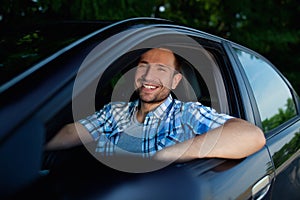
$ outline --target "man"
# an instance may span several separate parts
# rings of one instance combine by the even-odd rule
[[[183,77],[179,72],[178,60],[172,51],[162,48],[156,48],[148,51],[141,56],[135,75],[135,86],[139,95],[139,100],[127,103],[112,103],[105,105],[103,109],[88,117],[79,121],[65,126],[46,145],[47,150],[67,148],[93,141],[98,141],[96,151],[108,155],[112,155],[118,152],[126,152],[145,157],[152,157],[158,160],[172,160],[184,161],[199,158],[210,157],[230,158],[237,159],[245,157],[257,151],[263,147],[265,143],[265,138],[263,132],[256,126],[241,119],[235,118],[228,115],[216,113],[213,109],[206,107],[197,102],[183,102],[173,99],[170,94],[172,89],[175,89]]]

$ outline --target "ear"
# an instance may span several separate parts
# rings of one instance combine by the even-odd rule
[[[181,73],[177,73],[173,76],[172,89],[176,89],[177,85],[178,85],[182,78],[182,74]]]

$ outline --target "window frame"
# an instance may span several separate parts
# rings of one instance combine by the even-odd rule
[[[270,66],[274,71],[275,74],[276,72],[283,81],[287,87],[290,93],[294,103],[296,111],[296,115],[293,117],[282,123],[278,126],[272,129],[265,132],[265,136],[268,138],[278,133],[282,130],[286,128],[289,124],[295,122],[299,116],[299,98],[296,93],[295,91],[289,82],[277,68],[267,59],[263,56],[256,52],[252,50],[237,44],[232,43],[230,46],[231,46],[231,52],[239,69],[240,74],[247,89],[247,92],[249,96],[251,105],[252,107],[254,116],[259,127],[262,128],[262,121],[260,116],[260,112],[256,101],[252,87],[249,81],[243,66],[238,57],[235,50],[234,49],[247,53],[254,56],[258,58]]]

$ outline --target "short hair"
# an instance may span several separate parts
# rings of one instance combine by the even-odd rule
[[[183,58],[182,57],[178,55],[173,52],[174,58],[175,56],[174,66],[177,72],[178,71],[180,74],[181,72],[183,62]]]
[[[174,64],[175,70],[179,72],[180,74],[181,72],[182,65],[183,61],[183,58],[170,49],[165,47],[161,47],[158,49],[164,49],[169,51],[172,52],[172,53],[174,57]]]
[[[182,66],[183,62],[184,59],[180,56],[172,51],[171,49],[163,47],[158,47],[156,48],[147,48],[143,50],[141,56],[140,54],[139,60],[140,60],[142,55],[148,51],[150,51],[152,49],[161,49],[170,51],[173,54],[174,58],[174,67],[177,72],[181,73]]]

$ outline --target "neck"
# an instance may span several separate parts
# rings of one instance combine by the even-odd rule
[[[162,102],[153,103],[149,103],[143,102],[141,100],[140,106],[137,113],[137,120],[141,123],[143,123],[147,114],[151,111],[158,107]]]

